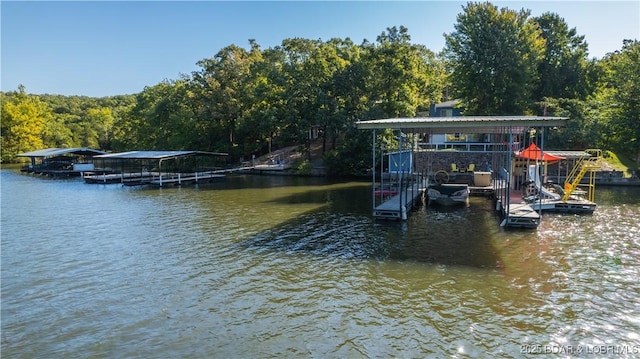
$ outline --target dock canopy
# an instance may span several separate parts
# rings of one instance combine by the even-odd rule
[[[503,133],[505,128],[509,128],[514,132],[522,131],[528,128],[537,127],[560,127],[565,126],[569,119],[565,117],[533,116],[458,116],[454,117],[431,117],[399,118],[381,119],[360,121],[356,122],[357,128],[365,130],[392,129],[425,130],[421,132],[438,133]]]
[[[203,151],[183,150],[170,150],[168,151],[133,151],[117,153],[111,153],[95,156],[94,159],[102,162],[103,168],[118,168],[120,172],[126,173],[151,171],[176,173],[181,172],[200,172],[206,169],[210,170],[219,168],[215,162],[217,158],[228,156],[228,153],[207,152]]]
[[[530,146],[516,154],[520,158],[534,160],[542,161],[553,162],[566,159],[560,156],[551,154],[547,152],[543,152],[535,143],[531,143]]]
[[[93,149],[82,147],[84,148],[51,148],[28,152],[15,155],[21,157],[41,158],[68,155],[91,156],[106,154],[106,152],[101,151]]]
[[[106,152],[83,147],[81,148],[50,148],[18,154],[17,157],[29,157],[31,164],[27,166],[22,167],[20,171],[24,172],[56,176],[75,176],[80,175],[83,171],[93,170],[94,166],[91,162],[93,158],[97,155],[105,154]]]
[[[185,150],[181,151],[133,151],[117,153],[110,153],[97,156],[95,158],[108,159],[120,159],[159,160],[172,159],[189,156],[227,156],[227,153],[220,153],[200,151],[192,151]]]

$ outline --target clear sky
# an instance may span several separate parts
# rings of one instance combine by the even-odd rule
[[[396,1],[392,2],[364,1],[349,2],[339,1],[232,2],[214,1],[182,2],[150,1],[139,2],[119,1],[24,2],[2,0],[0,4],[1,18],[1,91],[13,91],[22,83],[28,93],[43,94],[83,95],[96,97],[137,93],[166,79],[176,79],[199,69],[195,62],[214,56],[222,47],[232,44],[248,48],[248,39],[255,39],[263,49],[280,45],[283,39],[298,37],[312,39],[350,38],[359,45],[364,39],[372,41],[388,27],[403,25],[408,28],[413,43],[422,44],[436,53],[443,49],[444,41],[443,34],[452,32],[458,15],[467,1]],[[493,5],[518,10],[523,8],[531,10],[534,17],[548,11],[557,13],[581,35],[585,35],[591,57],[600,58],[607,53],[621,49],[623,39],[640,39],[640,1],[492,1]]]

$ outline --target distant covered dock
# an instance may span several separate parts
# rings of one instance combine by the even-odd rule
[[[84,178],[87,183],[121,183],[127,185],[155,185],[160,187],[168,185],[188,183],[197,183],[203,181],[208,181],[224,176],[220,159],[225,157],[229,154],[212,152],[180,150],[181,151],[136,151],[102,154],[94,157],[95,162],[100,163],[101,167],[112,170],[112,174],[86,174]]]
[[[55,176],[77,176],[86,171],[94,171],[95,169],[92,159],[98,155],[106,154],[106,152],[88,148],[83,147],[79,148],[50,148],[18,154],[17,157],[26,157],[30,158],[30,165],[24,167],[20,170],[24,172]]]
[[[356,125],[359,130],[372,130],[372,159],[373,179],[372,200],[373,214],[375,218],[405,219],[410,208],[433,180],[436,172],[448,171],[443,162],[436,157],[441,154],[446,158],[462,153],[454,150],[440,151],[421,148],[418,142],[435,134],[490,134],[491,140],[483,146],[483,150],[466,156],[476,155],[475,167],[483,159],[483,165],[480,171],[484,171],[491,176],[491,187],[496,200],[496,208],[502,212],[504,225],[514,227],[536,228],[540,221],[540,215],[527,205],[515,204],[512,191],[513,184],[512,163],[513,151],[520,149],[527,132],[535,130],[543,148],[545,129],[566,126],[569,119],[565,117],[533,116],[460,116],[452,117],[396,118],[358,121]],[[396,134],[398,145],[396,149],[386,148],[376,142],[376,131],[392,129]],[[382,156],[380,170],[376,170],[376,156]],[[385,156],[389,157],[388,170],[382,166]],[[392,162],[401,164],[393,169]],[[377,178],[381,181],[376,184]]]

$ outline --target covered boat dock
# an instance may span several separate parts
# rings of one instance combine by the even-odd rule
[[[97,171],[92,161],[95,156],[105,154],[106,152],[83,147],[81,148],[50,148],[18,154],[17,157],[26,157],[30,158],[30,164],[21,168],[21,172],[40,174],[50,176],[63,177],[78,176],[87,171]]]
[[[172,185],[180,185],[190,183],[208,182],[224,176],[224,171],[220,163],[220,158],[224,158],[228,154],[200,151],[183,151],[133,151],[118,153],[103,154],[94,157],[95,161],[99,162],[103,168],[109,168],[112,172],[99,174],[93,173],[85,173],[84,180],[88,183],[121,183],[125,185],[152,185],[160,187]]]
[[[512,172],[513,164],[513,153],[523,147],[525,137],[532,129],[541,140],[541,148],[544,148],[544,133],[550,128],[566,126],[569,118],[563,117],[535,116],[461,116],[456,117],[396,118],[358,121],[356,125],[359,130],[372,130],[372,205],[374,218],[387,219],[406,219],[407,213],[431,182],[435,180],[436,174],[450,171],[437,156],[449,158],[464,153],[468,153],[475,158],[474,172],[490,176],[490,186],[496,202],[496,210],[500,211],[504,219],[500,225],[511,227],[535,228],[539,225],[541,216],[531,206],[521,203],[521,194],[516,190]],[[433,134],[459,134],[487,134],[492,139],[479,151],[461,151],[424,149],[419,146],[421,139],[429,138]],[[395,133],[398,147],[394,149],[386,148],[377,142],[377,131],[390,130]],[[392,171],[391,164],[384,168],[384,157],[388,156],[391,163],[391,150],[399,154],[397,161],[410,164],[403,169]],[[462,178],[473,177],[473,174],[462,176],[458,172],[454,176]],[[378,156],[382,157],[379,171],[376,167]]]

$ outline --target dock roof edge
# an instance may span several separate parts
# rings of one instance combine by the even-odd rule
[[[44,157],[57,156],[66,154],[89,155],[100,155],[108,153],[103,151],[88,148],[84,147],[78,148],[50,148],[27,152],[15,155],[21,157]]]
[[[505,127],[515,127],[523,129],[533,127],[561,127],[566,126],[570,118],[567,117],[533,116],[458,116],[454,117],[427,117],[405,118],[396,118],[356,121],[356,128],[363,130],[386,129],[409,129],[413,130],[424,129],[432,133],[472,132],[497,133],[502,132]]]
[[[132,151],[116,153],[111,153],[95,156],[96,158],[109,159],[164,159],[188,156],[196,155],[205,156],[228,156],[228,153],[223,153],[200,151],[188,151],[185,150],[181,151]]]

